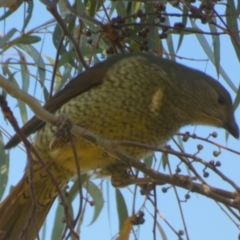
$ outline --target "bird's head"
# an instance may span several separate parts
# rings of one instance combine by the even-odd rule
[[[219,127],[223,128],[236,138],[239,138],[239,129],[234,116],[234,112],[232,100],[230,95],[228,91],[217,81],[208,76],[203,73],[196,71],[191,73],[187,71],[185,77],[186,80],[183,81],[182,91],[186,94],[185,97],[185,102],[186,116],[189,118],[190,124],[207,125]]]

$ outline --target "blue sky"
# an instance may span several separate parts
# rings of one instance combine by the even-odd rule
[[[191,199],[186,203],[182,203],[185,218],[188,228],[190,239],[199,240],[203,239],[207,240],[216,239],[220,240],[231,239],[237,239],[239,230],[221,210],[215,202],[197,194],[191,192]],[[88,206],[86,212],[84,221],[81,230],[81,239],[114,239],[118,231],[118,221],[116,215],[115,193],[108,180],[104,180],[103,187],[105,205],[104,209],[99,218],[94,224],[89,226],[93,213],[93,208]],[[196,61],[181,59],[177,59],[177,61],[188,66],[198,69],[217,79],[218,79],[215,68],[199,45],[196,36],[192,35],[187,35],[184,39],[182,46],[177,56],[198,60],[203,59],[207,61]],[[158,208],[166,220],[177,230],[183,229],[179,211],[174,191],[170,189],[165,195],[161,191],[161,187],[158,187]],[[240,70],[238,60],[228,36],[221,36],[221,65],[234,83],[237,88],[239,84]],[[240,181],[239,173],[240,165],[240,157],[231,153],[224,151],[216,160],[221,161],[222,165],[221,170],[238,184]],[[10,166],[10,177],[9,181],[11,185],[16,185],[23,173],[24,169],[26,156],[22,150],[16,148],[10,152],[11,165]],[[230,137],[226,143],[225,138],[225,131],[220,129],[205,127],[186,127],[180,131],[182,132],[186,131],[195,132],[200,136],[205,137],[210,133],[214,131],[218,131],[218,138],[213,140],[234,149],[239,150],[239,141]],[[148,202],[146,203],[145,216],[146,222],[141,227],[139,239],[151,239],[153,224],[153,220],[149,213],[154,214],[152,205]],[[52,18],[43,5],[35,0],[35,7],[34,16],[28,29],[30,29]],[[13,27],[21,30],[23,15],[23,8],[21,8],[6,22],[0,22],[0,32],[3,33]],[[44,42],[35,46],[40,50],[41,46],[43,55],[48,56],[55,57],[55,49],[47,42],[51,41],[51,34],[43,34]],[[131,213],[133,200],[132,188],[121,189],[129,208],[129,214]],[[214,186],[224,187],[228,190],[232,190],[227,184],[217,177],[211,174],[208,180],[209,183]],[[204,144],[204,149],[199,156],[206,160],[210,160],[214,158],[211,152],[217,148]],[[178,239],[165,223],[158,217],[158,221],[169,239]],[[184,146],[187,153],[192,153],[196,152],[196,146],[198,142],[192,140]],[[51,230],[55,213],[52,211],[49,216],[46,225],[48,238],[46,240],[50,239],[49,233]],[[13,134],[10,124],[6,125],[1,116],[0,117],[1,127],[4,127],[9,133]],[[5,59],[10,57],[17,58],[13,49],[10,49],[1,59]],[[137,206],[141,206],[144,201],[144,196],[140,195],[138,189]],[[171,161],[172,171],[174,172],[178,160],[172,156]],[[236,96],[226,84],[220,76],[219,80],[231,93],[234,98]],[[15,107],[17,103],[8,98],[10,106],[18,113]],[[184,199],[185,190],[178,189],[179,194],[181,199]],[[240,112],[237,108],[236,117],[238,124],[240,124]],[[212,40],[211,36],[205,36],[211,46]],[[222,11],[225,7],[220,5],[219,10]],[[19,78],[19,83],[21,83],[20,74],[16,74]],[[36,74],[37,70],[32,70],[33,74]],[[157,239],[161,239],[157,231]],[[94,183],[99,184],[101,180],[98,180]],[[19,124],[22,119],[18,116]],[[199,172],[203,170],[199,165]],[[40,99],[44,98],[37,93]],[[176,49],[177,44],[174,40],[175,48]],[[107,191],[109,191],[109,199],[107,196]],[[34,93],[33,87],[30,93]],[[183,165],[181,170],[185,171]],[[75,201],[75,205],[77,208],[77,201]],[[199,20],[197,23],[200,26]],[[30,58],[27,59],[32,62]]]

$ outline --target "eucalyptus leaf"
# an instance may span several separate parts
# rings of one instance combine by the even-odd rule
[[[2,198],[4,193],[8,182],[9,166],[9,153],[5,153],[7,152],[4,150],[3,136],[1,130],[0,133],[0,184],[0,201]]]
[[[168,35],[167,39],[166,40],[168,48],[168,52],[170,55],[170,59],[174,61],[176,60],[175,58],[176,54],[174,48],[173,40],[171,35]],[[170,25],[169,17],[167,15],[166,17],[166,24],[169,25]]]
[[[213,64],[214,65],[216,64],[214,55],[212,50],[209,45],[204,36],[200,34],[196,34],[196,36],[198,39],[198,40],[206,54],[209,58]],[[237,89],[235,85],[221,66],[219,66],[219,71],[221,75],[232,90],[236,93],[237,91]],[[198,28],[194,21],[192,20],[190,20],[193,27]]]
[[[214,54],[215,62],[215,68],[218,76],[219,76],[220,60],[220,37],[216,35],[212,35],[213,45]],[[212,24],[209,24],[209,25],[211,32],[217,32],[217,28]],[[214,18],[213,19],[214,21]]]
[[[85,188],[92,198],[94,202],[94,214],[92,219],[89,225],[93,224],[98,218],[102,210],[104,205],[104,201],[102,193],[100,189],[91,181],[87,181],[83,183],[83,187]]]
[[[25,35],[23,35],[17,42],[17,43],[24,44],[33,44],[38,42],[42,40],[41,39],[39,36],[29,35],[31,36]]]
[[[185,30],[185,26],[187,25],[187,20],[188,8],[184,6],[183,10],[182,23],[184,27]],[[182,31],[178,34],[180,34],[178,41],[177,49],[176,51],[177,53],[180,48],[183,41],[184,37],[186,33],[187,32]]]
[[[26,59],[25,55],[18,49],[15,50],[18,52],[20,59],[21,76],[22,82],[22,90],[26,92],[28,92],[29,87],[29,83],[30,79],[29,70]]]
[[[60,201],[61,201],[58,197],[58,203],[57,208],[55,212],[55,216],[53,222],[54,220],[53,228],[51,234],[51,239],[61,239],[61,236],[64,228],[63,219],[65,216],[64,208],[63,207],[61,203],[60,205]]]
[[[232,0],[227,0],[226,9],[226,13],[228,17],[226,17],[226,20],[228,28],[230,32],[230,35],[232,35],[230,38],[231,42],[240,63],[240,50],[239,43],[240,39],[239,32],[239,23],[238,25],[239,19],[239,11],[238,12],[235,6],[236,1]],[[238,14],[232,14],[234,13],[238,13]],[[239,6],[238,7],[239,9]]]
[[[23,28],[21,32],[24,32],[28,25],[32,17],[32,15],[34,8],[34,1],[28,1],[27,3],[27,7],[25,15],[24,23]]]
[[[121,192],[117,187],[115,190],[116,200],[118,216],[119,224],[119,231],[121,230],[124,224],[124,223],[128,216],[127,206],[124,198]]]
[[[10,41],[10,40],[17,31],[17,29],[15,28],[13,28],[7,32],[4,36],[0,36],[0,48],[3,48],[5,44],[9,41]]]

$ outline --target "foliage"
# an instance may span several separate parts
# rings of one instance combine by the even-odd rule
[[[78,0],[70,2],[63,0],[56,1],[44,0],[40,2],[34,1],[16,1],[10,5],[0,5],[5,8],[0,17],[1,23],[5,26],[0,38],[2,73],[14,84],[18,86],[23,90],[38,98],[40,102],[45,102],[67,82],[74,76],[101,61],[109,55],[128,52],[150,52],[170,59],[174,61],[181,59],[201,64],[207,62],[199,57],[198,53],[214,65],[215,71],[213,75],[220,78],[232,93],[234,100],[234,106],[236,110],[240,101],[239,83],[234,82],[224,67],[221,63],[225,46],[221,43],[222,39],[228,38],[235,55],[230,60],[238,63],[240,59],[239,30],[239,19],[240,5],[238,1],[230,0],[226,3],[214,0],[204,0],[197,2],[189,0],[153,1],[112,1]],[[150,176],[152,181],[147,184],[129,187],[127,191],[117,189],[112,192],[106,180],[86,180],[84,175],[82,179],[83,195],[79,195],[78,180],[71,182],[68,189],[65,189],[67,202],[72,210],[76,235],[81,235],[82,223],[90,206],[94,207],[93,217],[90,221],[89,231],[99,219],[106,204],[110,215],[110,203],[116,200],[116,213],[115,219],[119,220],[118,229],[112,239],[141,239],[140,229],[144,227],[144,221],[152,222],[151,230],[143,230],[154,239],[165,239],[169,236],[176,236],[180,239],[192,239],[188,222],[184,215],[184,202],[195,201],[190,199],[192,192],[198,192],[200,199],[206,196],[208,200],[220,206],[219,211],[223,212],[225,218],[230,218],[237,231],[239,224],[239,183],[235,177],[220,164],[226,158],[234,158],[237,163],[240,154],[239,150],[226,135],[226,140],[232,143],[227,147],[223,144],[219,144],[217,132],[207,133],[203,137],[201,131],[190,128],[190,132],[180,133],[173,139],[165,152],[160,149],[158,153],[150,158],[144,160],[145,166],[168,175],[168,184],[163,185],[154,178],[153,172],[142,172],[133,168],[133,173],[137,178]],[[0,148],[0,198],[5,191],[10,174],[8,152],[3,149],[3,134],[5,141],[9,136],[10,127],[1,123]],[[54,226],[51,233],[42,230],[41,239],[47,239],[51,235],[53,239],[66,239],[72,232],[64,225],[62,219],[66,220],[60,198],[53,218]],[[181,222],[181,227],[170,218],[163,217],[157,199],[162,197],[164,192],[166,196],[170,191],[174,192],[172,196],[177,200],[178,212],[177,217]],[[3,90],[3,94],[8,100],[11,107],[16,105],[23,124],[26,122],[31,114],[29,108],[19,100],[13,101]],[[191,40],[198,50],[195,55],[189,53],[184,43]],[[22,21],[10,28],[8,24],[20,17],[24,17]],[[41,7],[41,17],[35,18],[38,12]],[[105,229],[109,227],[107,221],[102,225]],[[52,14],[53,20],[47,20]],[[161,185],[162,193],[158,190]],[[105,186],[109,189],[105,193]],[[210,213],[205,212],[207,218]]]

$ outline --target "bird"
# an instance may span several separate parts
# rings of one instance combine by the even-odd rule
[[[239,138],[239,129],[234,116],[234,110],[232,100],[228,91],[216,80],[202,72],[185,66],[173,61],[148,53],[137,53],[133,54],[118,54],[108,58],[76,76],[62,89],[49,99],[43,107],[57,116],[64,114],[75,124],[93,132],[100,137],[110,140],[127,140],[156,147],[163,146],[181,127],[189,125],[206,125],[226,129],[234,138]],[[32,154],[33,170],[32,184],[38,206],[35,216],[36,226],[31,220],[31,207],[33,202],[30,191],[29,182],[29,168],[27,168],[22,178],[0,205],[0,230],[3,240],[27,239],[31,240],[36,237],[36,233],[41,227],[58,193],[54,184],[46,171],[34,154]],[[36,133],[32,144],[40,156],[47,165],[62,189],[70,179],[76,176],[75,158],[72,149],[72,143],[65,139],[56,146],[51,147],[51,142],[56,132],[56,127],[42,121],[34,115],[21,129],[27,138],[30,134]],[[100,168],[102,176],[111,176],[111,181],[114,187],[123,187],[128,184],[130,176],[128,167],[111,155],[105,152],[97,146],[85,141],[81,138],[72,137],[81,168],[81,173]],[[139,161],[154,152],[152,150],[130,146],[121,146],[120,150]],[[15,134],[5,146],[6,150],[14,147],[22,140]]]

